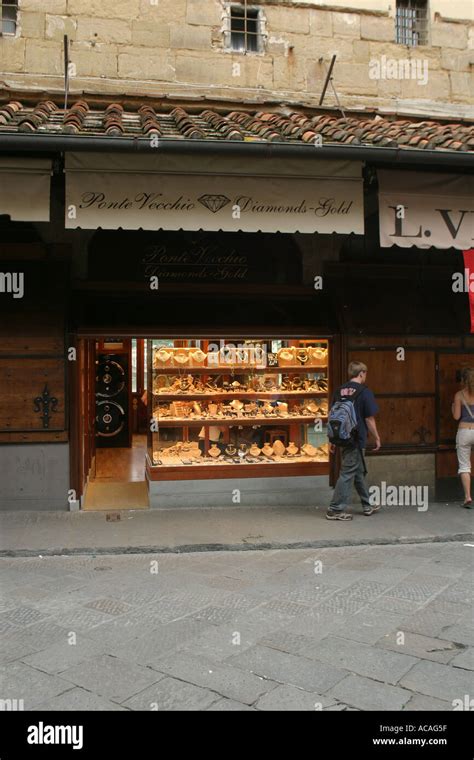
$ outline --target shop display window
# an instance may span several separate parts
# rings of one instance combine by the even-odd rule
[[[280,465],[291,474],[291,467],[297,464],[329,462],[329,455],[326,430],[330,390],[328,386],[329,348],[327,339],[274,339],[235,340],[211,339],[205,340],[152,338],[147,341],[149,434],[148,439],[149,467],[156,468],[192,467],[196,469],[209,468],[209,478],[215,468],[224,465]]]

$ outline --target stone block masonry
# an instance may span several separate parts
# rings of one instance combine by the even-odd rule
[[[211,92],[236,100],[253,98],[300,102],[314,105],[318,102],[325,70],[320,57],[327,66],[333,54],[337,55],[333,82],[345,107],[382,107],[417,114],[461,118],[468,114],[472,94],[474,51],[474,24],[466,19],[448,19],[433,13],[429,23],[429,45],[412,48],[395,43],[395,19],[387,1],[374,0],[370,9],[351,8],[350,1],[337,11],[334,3],[327,8],[308,7],[271,0],[258,6],[262,37],[260,52],[243,53],[225,48],[224,30],[229,28],[229,5],[221,0],[115,0],[21,0],[16,36],[6,35],[0,39],[0,71],[6,86],[19,91],[33,89],[61,93],[63,86],[63,38],[66,33],[70,41],[70,58],[77,68],[71,79],[71,92],[94,91],[100,94],[132,92],[138,96],[162,94],[164,82],[174,94],[205,96]],[[382,56],[395,60],[416,59],[426,61],[428,76],[423,86],[415,80],[370,78],[370,64]],[[331,89],[327,94],[326,105],[336,105]]]

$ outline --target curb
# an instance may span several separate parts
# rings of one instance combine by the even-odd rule
[[[222,552],[305,549],[353,547],[358,546],[376,546],[383,545],[392,546],[412,544],[439,543],[473,541],[473,533],[463,533],[444,536],[402,537],[398,539],[389,538],[341,539],[333,539],[287,543],[270,543],[272,542],[233,544],[191,544],[175,546],[147,546],[85,547],[34,549],[9,549],[0,550],[0,558],[31,557],[91,555],[148,554],[161,554],[168,553],[172,554],[189,553]]]

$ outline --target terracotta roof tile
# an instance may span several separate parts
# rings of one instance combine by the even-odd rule
[[[50,100],[43,100],[32,106],[24,106],[18,101],[0,103],[0,133],[25,132],[43,134],[101,135],[146,137],[154,134],[164,139],[249,140],[291,143],[310,143],[323,138],[323,144],[341,144],[412,148],[432,150],[474,151],[474,125],[460,123],[446,124],[431,120],[414,120],[376,116],[341,115],[338,111],[309,115],[304,112],[283,107],[276,111],[246,109],[226,111],[221,107],[217,110],[207,108],[199,112],[189,112],[180,106],[156,109],[147,103],[135,108],[125,103],[113,102],[101,109],[94,107],[84,98],[73,103],[66,112]]]

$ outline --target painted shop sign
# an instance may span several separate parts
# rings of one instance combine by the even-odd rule
[[[202,246],[178,252],[170,252],[166,245],[150,246],[146,249],[142,260],[143,274],[146,279],[153,276],[157,276],[164,281],[194,280],[223,282],[228,281],[244,281],[248,278],[249,270],[249,258],[247,254],[234,252],[223,252],[216,246]]]
[[[193,230],[217,231],[330,233],[335,232],[364,234],[362,179],[358,178],[314,178],[193,175],[115,173],[82,171],[67,173],[66,190],[66,228],[138,229]]]
[[[252,235],[241,232],[164,231],[124,230],[96,230],[89,244],[88,270],[93,280],[149,281],[151,277],[158,277],[160,282],[229,283],[276,283],[295,284],[301,279],[301,252],[293,236],[282,234],[276,237],[269,233],[256,233]]]
[[[380,243],[383,248],[393,246],[427,248],[432,247],[441,249],[452,248],[463,250],[471,248],[474,240],[474,182],[472,176],[414,172],[398,172],[378,170],[379,188]]]

